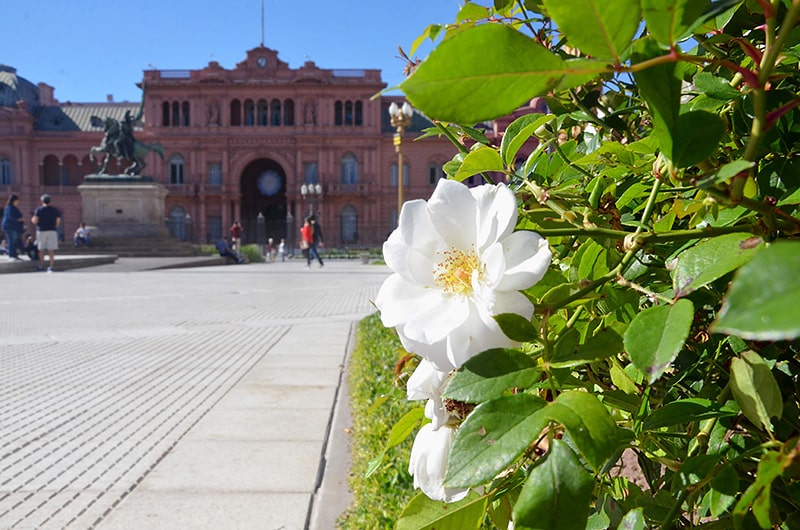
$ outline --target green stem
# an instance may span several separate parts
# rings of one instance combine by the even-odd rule
[[[563,151],[558,141],[556,141],[551,144],[555,147],[556,152],[565,164],[591,179],[595,176],[589,172],[581,167],[573,163],[566,155]]]
[[[682,489],[679,493],[671,507],[667,515],[664,519],[661,526],[661,530],[672,530],[674,521],[683,503],[688,496],[688,492],[686,489]]]
[[[434,121],[436,126],[457,148],[462,154],[469,154],[469,149],[462,143],[450,132],[448,128],[438,121]],[[481,172],[480,174],[484,181],[490,184],[495,184],[494,180],[486,173]]]

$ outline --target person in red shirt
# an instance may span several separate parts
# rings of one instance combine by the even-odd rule
[[[241,239],[243,232],[243,228],[239,221],[235,221],[230,229],[231,234],[231,238],[235,252],[239,255],[241,252]]]

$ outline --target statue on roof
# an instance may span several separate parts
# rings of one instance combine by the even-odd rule
[[[145,157],[151,151],[155,152],[164,160],[163,147],[158,143],[146,144],[134,139],[134,124],[141,119],[144,113],[144,91],[143,89],[142,100],[136,114],[132,115],[130,110],[126,110],[123,119],[119,120],[109,115],[104,118],[91,116],[93,126],[102,126],[104,131],[104,137],[99,146],[92,147],[89,154],[90,160],[97,165],[96,154],[101,153],[105,154],[102,164],[99,168],[99,174],[105,175],[111,158],[114,157],[118,160],[127,160],[133,163],[124,170],[124,174],[130,176],[139,175],[146,166]]]

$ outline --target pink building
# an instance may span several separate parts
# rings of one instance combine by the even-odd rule
[[[163,145],[165,161],[150,153],[144,173],[167,187],[165,222],[173,236],[199,243],[212,242],[228,232],[235,219],[244,224],[244,242],[257,242],[257,235],[294,242],[303,217],[313,211],[321,221],[328,247],[363,247],[380,245],[396,223],[398,167],[388,109],[391,101],[402,103],[402,98],[391,96],[371,98],[385,87],[379,70],[321,69],[311,61],[294,70],[279,59],[276,51],[262,46],[248,51],[245,59],[230,70],[212,61],[202,70],[145,70],[141,84],[145,89],[143,125],[135,133],[138,141]],[[96,172],[88,157],[89,150],[103,139],[102,127],[92,125],[91,116],[122,118],[127,110],[135,114],[140,103],[59,103],[54,97],[54,88],[42,83],[35,85],[17,75],[15,69],[0,65],[0,194],[19,193],[24,214],[34,209],[41,193],[49,193],[64,215],[65,228],[70,233],[81,220],[81,198],[77,189],[85,175]],[[455,148],[445,139],[429,138],[414,142],[422,129],[432,126],[424,117],[415,114],[404,138],[405,199],[427,198],[443,174],[442,165],[454,156]],[[300,193],[304,183],[314,191],[321,189],[321,196]],[[108,173],[122,171],[112,161]]]

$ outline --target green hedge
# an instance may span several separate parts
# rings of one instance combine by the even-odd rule
[[[341,517],[337,527],[346,530],[393,529],[396,520],[407,502],[413,495],[413,481],[407,470],[412,438],[387,451],[379,468],[366,479],[366,474],[371,462],[383,452],[392,426],[410,409],[421,404],[406,401],[405,384],[394,385],[394,366],[405,354],[394,330],[383,328],[377,313],[362,320],[359,326],[356,345],[351,357],[349,372],[350,403],[353,417],[352,432],[352,464],[350,486],[354,496],[353,503]]]

